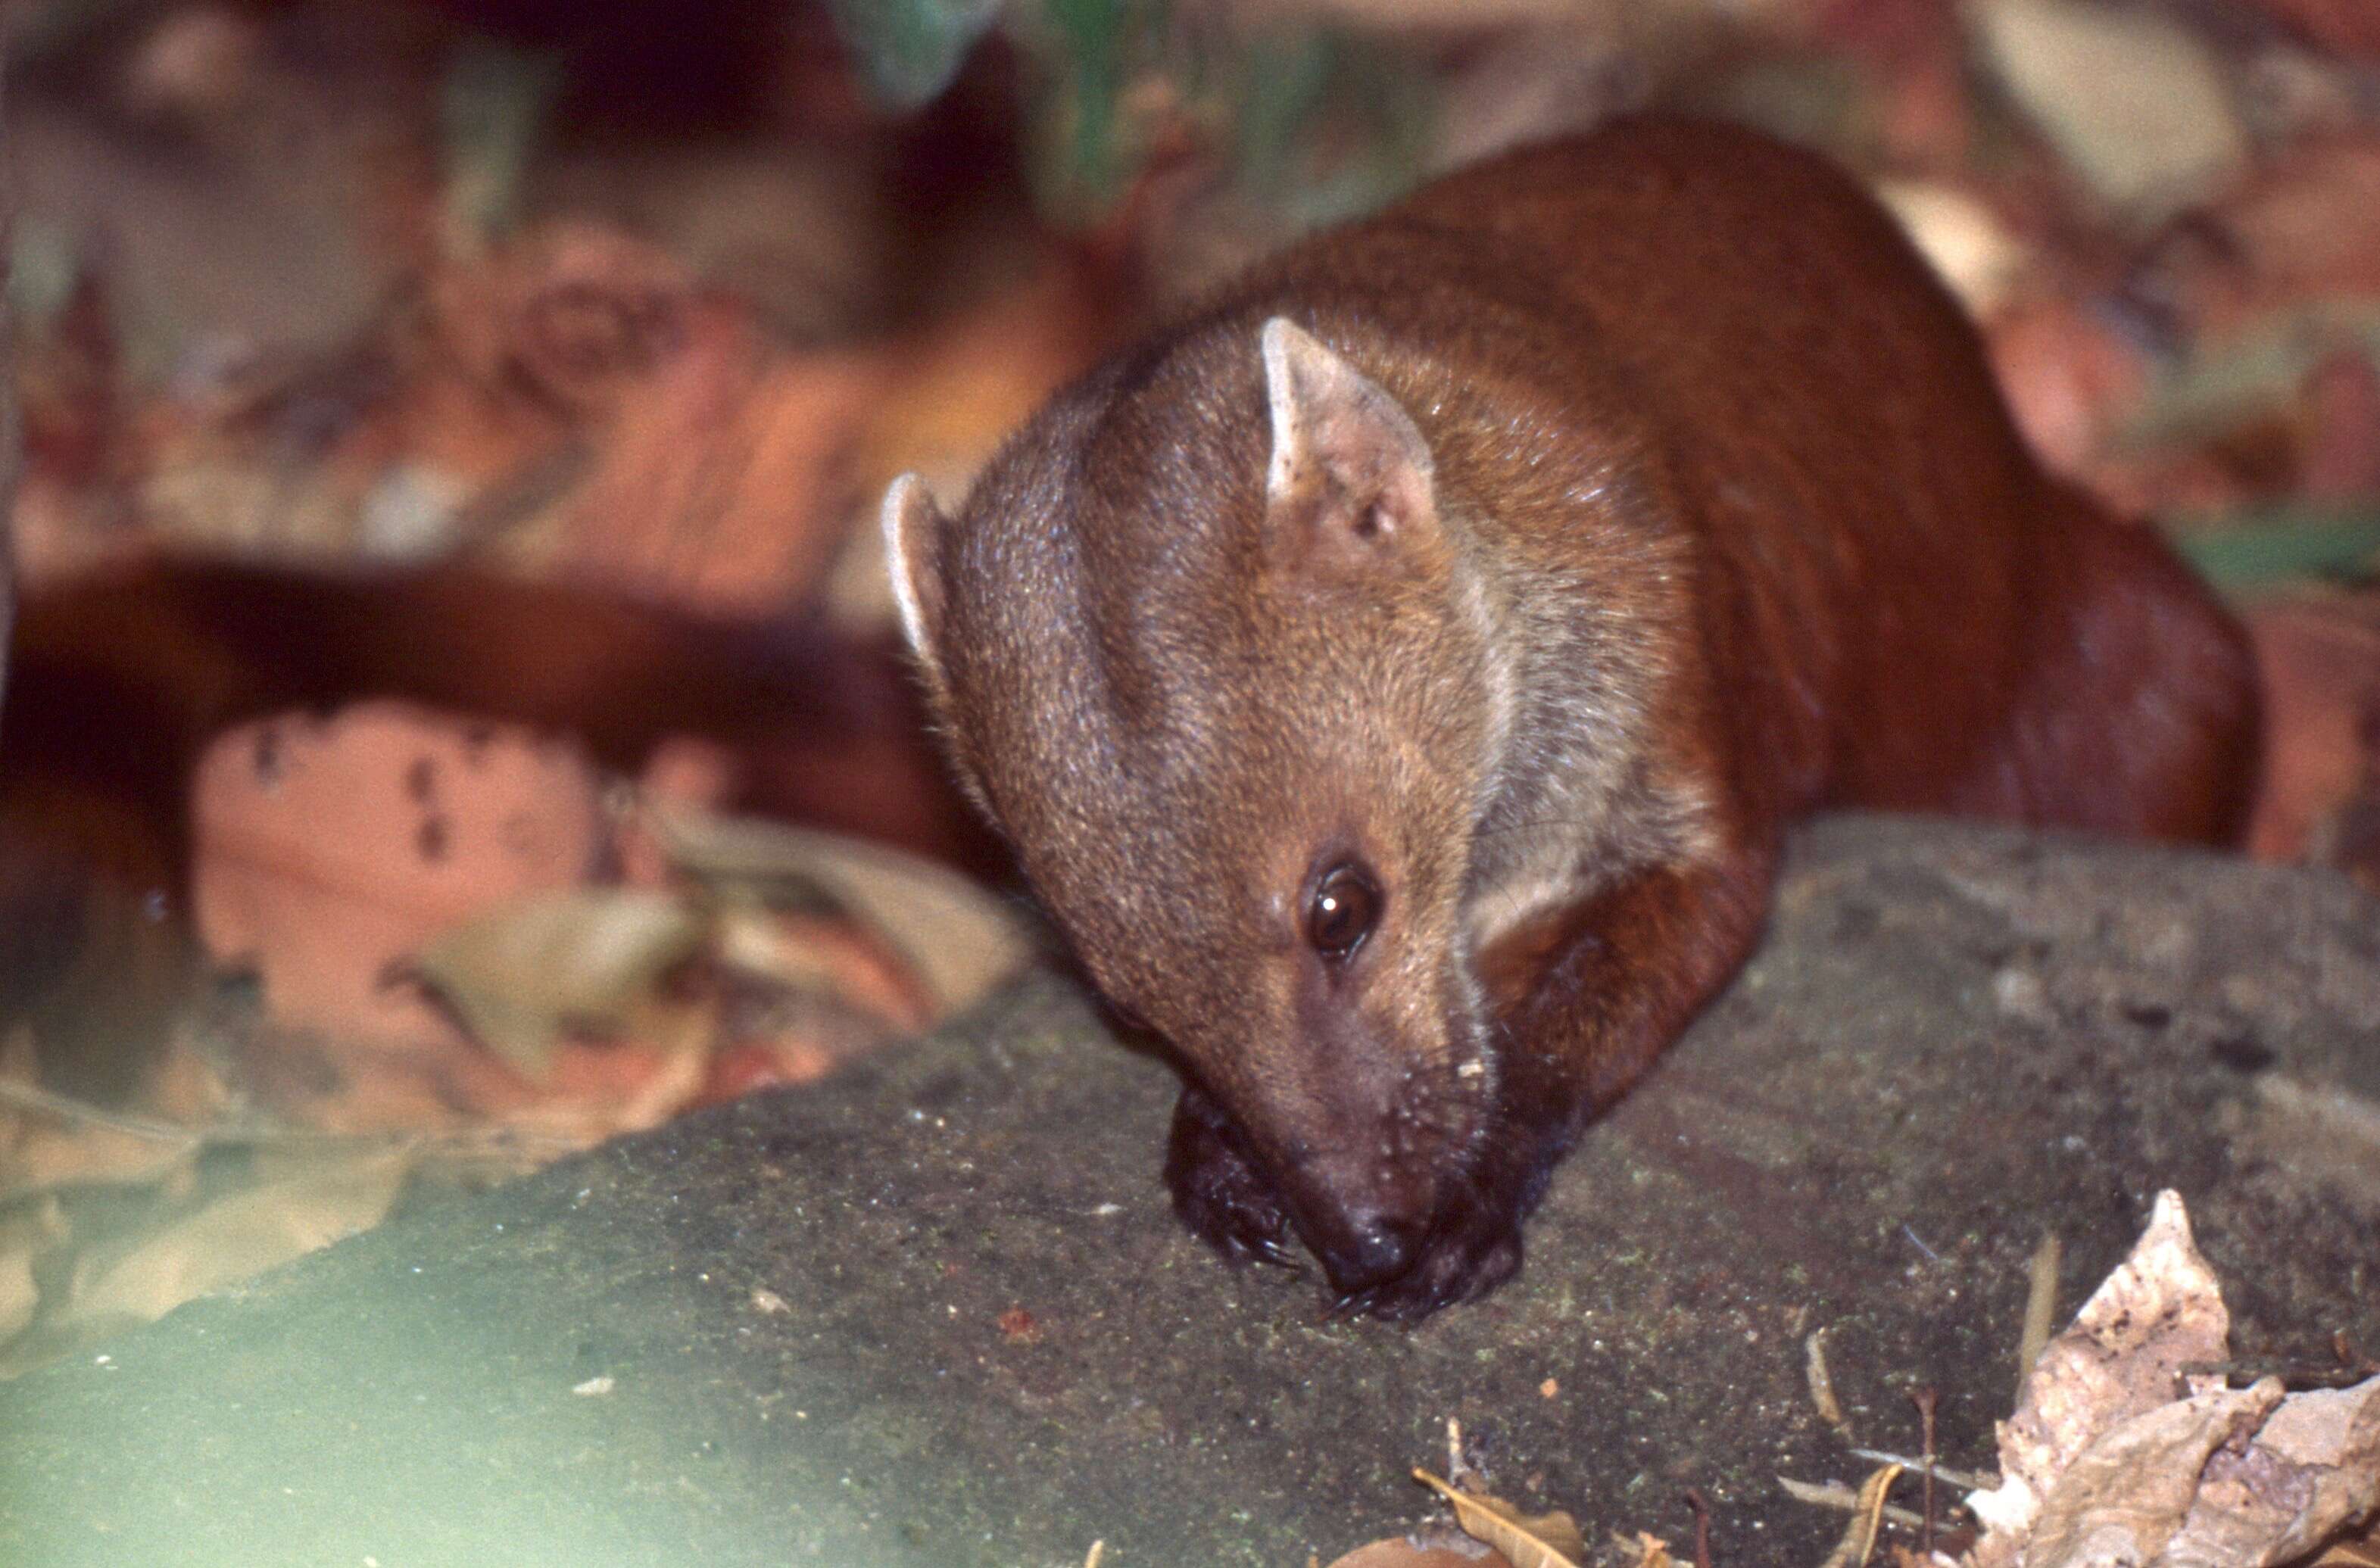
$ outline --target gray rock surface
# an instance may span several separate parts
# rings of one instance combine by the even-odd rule
[[[1110,1566],[1324,1562],[1428,1512],[1406,1468],[1441,1465],[1449,1416],[1482,1442],[1499,1490],[1577,1513],[1593,1542],[1641,1528],[1690,1540],[1683,1488],[1711,1498],[1720,1564],[1815,1563],[1841,1520],[1784,1499],[1774,1476],[1856,1480],[1864,1467],[1814,1412],[1803,1377],[1806,1335],[1827,1328],[1836,1387],[1861,1441],[1913,1449],[1912,1386],[1940,1388],[1945,1460],[1988,1468],[1991,1422],[2011,1401],[2028,1258],[2046,1232],[2063,1239],[2062,1312],[2129,1248],[2157,1187],[2180,1187],[2234,1307],[2240,1355],[2326,1357],[2335,1330],[2380,1346],[2380,906],[2330,877],[1963,826],[1842,818],[1803,833],[1762,954],[1654,1076],[1561,1169],[1515,1286],[1415,1331],[1322,1319],[1312,1279],[1223,1267],[1176,1231],[1155,1173],[1172,1087],[1163,1067],[1114,1048],[1063,984],[1033,979],[964,1024],[809,1091],[751,1098],[407,1218],[0,1392],[0,1563],[1075,1565],[1103,1537]]]

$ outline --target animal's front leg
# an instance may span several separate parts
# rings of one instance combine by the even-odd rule
[[[1496,1111],[1463,1177],[1445,1195],[1410,1270],[1342,1302],[1346,1308],[1409,1321],[1494,1289],[1521,1267],[1521,1224],[1538,1201],[1554,1166],[1586,1123],[1627,1089],[1740,966],[1755,943],[1767,904],[1773,857],[1745,852],[1709,864],[1658,868],[1637,875],[1599,896],[1508,935],[1480,958],[1479,972],[1488,996],[1497,1074]]]
[[[1242,1149],[1235,1129],[1217,1106],[1196,1085],[1185,1085],[1177,1105],[1169,1141],[1164,1174],[1176,1213],[1190,1230],[1234,1261],[1294,1262],[1288,1215],[1271,1187]]]

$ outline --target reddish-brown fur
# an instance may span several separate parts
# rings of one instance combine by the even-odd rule
[[[601,765],[632,774],[664,737],[696,736],[720,745],[740,770],[735,805],[866,835],[990,873],[1004,864],[966,820],[920,733],[921,717],[893,647],[883,639],[843,638],[815,617],[769,624],[706,617],[596,588],[531,581],[459,566],[311,571],[193,556],[165,556],[103,569],[30,592],[21,605],[7,704],[0,712],[0,800],[42,788],[117,796],[157,823],[177,861],[182,793],[199,749],[221,728],[273,711],[391,696],[576,736]],[[38,831],[20,810],[16,831]]]
[[[2252,777],[2256,698],[2241,633],[2162,545],[2041,472],[2013,429],[1970,324],[1884,213],[1824,162],[1732,129],[1646,120],[1458,173],[1383,215],[1298,245],[1062,396],[996,459],[955,520],[906,481],[887,499],[887,533],[921,664],[960,768],[1104,992],[1172,1040],[1189,1077],[1167,1172],[1184,1219],[1233,1255],[1278,1255],[1294,1233],[1356,1307],[1411,1318],[1491,1287],[1519,1266],[1519,1223],[1584,1122],[1629,1085],[1740,964],[1758,933],[1783,825],[1827,806],[1932,809],[2179,840],[2225,842],[2240,828]],[[1352,867],[1379,887],[1378,922],[1351,955],[1305,938],[1319,881]]]

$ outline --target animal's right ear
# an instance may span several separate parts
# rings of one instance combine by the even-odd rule
[[[880,511],[887,565],[906,639],[931,688],[939,693],[943,686],[939,644],[946,601],[942,574],[943,541],[948,521],[922,478],[914,472],[899,476],[887,490]]]
[[[1351,566],[1374,566],[1406,557],[1407,550],[1436,533],[1435,468],[1429,446],[1411,417],[1389,391],[1287,318],[1273,317],[1261,329],[1260,345],[1272,434],[1266,491],[1268,508],[1283,522],[1275,537],[1294,541],[1296,559]]]

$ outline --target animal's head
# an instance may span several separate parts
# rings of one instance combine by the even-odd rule
[[[1495,1084],[1463,914],[1474,828],[1511,722],[1511,679],[1492,634],[1494,610],[1421,425],[1384,385],[1285,319],[1208,327],[1093,374],[1012,439],[952,519],[913,476],[895,482],[883,508],[892,572],[907,632],[963,780],[1013,844],[1028,880],[1106,997],[1173,1044],[1336,1285],[1356,1291],[1400,1271],[1475,1160]]]

